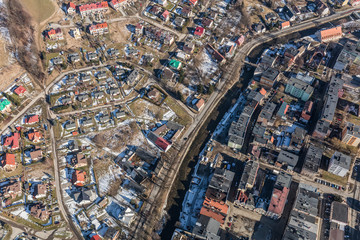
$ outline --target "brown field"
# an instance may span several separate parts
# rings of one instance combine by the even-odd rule
[[[22,0],[21,2],[25,8],[31,15],[34,19],[34,21],[38,23],[39,24],[43,21],[47,19],[53,14],[55,10],[55,6],[52,2],[51,0]]]

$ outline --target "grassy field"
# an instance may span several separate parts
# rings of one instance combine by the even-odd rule
[[[31,15],[36,22],[40,23],[48,18],[54,13],[55,9],[55,8],[51,0],[22,0],[21,2],[25,8]]]

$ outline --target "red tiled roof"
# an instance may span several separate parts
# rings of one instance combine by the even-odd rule
[[[197,1],[198,0],[189,0],[189,1],[192,5],[196,5]]]
[[[104,1],[103,2],[99,2],[95,3],[86,4],[79,6],[79,11],[81,12],[85,11],[101,9],[104,8],[108,8],[108,2]]]
[[[37,141],[41,139],[43,135],[42,134],[41,132],[37,131],[30,133],[28,135],[29,140],[32,141]]]
[[[203,203],[203,206],[206,207],[216,210],[216,211],[225,215],[227,215],[229,207],[228,206],[225,202],[221,201],[216,201],[211,199],[207,197],[205,197],[205,199]]]
[[[67,9],[72,8],[74,8],[75,10],[76,6],[73,2],[69,2],[67,6]]]
[[[290,22],[288,21],[284,21],[286,22],[282,22],[281,25],[282,28],[289,27],[290,27]]]
[[[221,223],[222,225],[225,222],[225,218],[227,218],[219,213],[214,212],[209,209],[208,208],[202,207],[200,211],[200,214],[203,215],[207,216],[214,219],[215,220]]]
[[[48,31],[47,32],[48,36],[54,35],[58,34],[62,32],[60,28],[56,28],[58,29],[51,29]]]
[[[96,235],[92,236],[90,240],[101,240],[100,236],[99,235]]]
[[[31,115],[33,116],[29,116],[25,118],[25,123],[28,124],[35,123],[39,122],[39,116],[37,115]]]
[[[119,4],[127,0],[111,0],[111,3],[114,5]]]
[[[18,95],[20,95],[26,92],[26,90],[23,86],[19,86],[14,90],[14,94],[15,93]]]
[[[72,183],[77,186],[83,186],[85,182],[86,172],[84,171],[75,170],[77,171],[73,172],[72,179]]]
[[[162,17],[165,18],[167,18],[168,17],[170,13],[166,10],[162,13]]]
[[[15,166],[16,164],[15,160],[15,156],[14,154],[6,153],[5,160],[4,158],[3,166],[10,165]]]
[[[166,140],[161,137],[158,137],[156,141],[155,142],[156,145],[164,151],[166,151],[169,146],[171,146],[171,143],[170,143]]]
[[[194,34],[200,36],[202,36],[204,34],[205,30],[203,27],[198,27],[200,26],[196,27]]]
[[[328,38],[336,36],[342,35],[342,29],[340,25],[339,27],[335,27],[333,28],[327,29],[320,31],[320,35],[322,40]]]
[[[6,137],[4,140],[3,146],[7,147],[10,146],[11,146],[12,149],[16,149],[19,148],[19,144],[20,134],[16,132],[17,133],[15,133],[11,136]]]
[[[89,30],[96,30],[101,29],[108,28],[108,25],[105,21],[104,23],[100,23],[91,25],[89,28]]]
[[[280,190],[276,188],[274,189],[271,200],[268,210],[269,212],[274,213],[280,216],[283,212],[287,198],[289,190],[288,188],[284,187],[283,190]]]

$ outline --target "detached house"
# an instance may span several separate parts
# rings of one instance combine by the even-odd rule
[[[85,184],[86,176],[86,172],[84,171],[75,170],[72,175],[72,183],[76,186],[84,186]]]
[[[33,132],[28,133],[28,139],[33,142],[36,143],[40,141],[43,137],[42,133],[36,130]]]
[[[4,147],[8,147],[12,149],[17,149],[19,148],[19,144],[20,134],[16,132],[14,133],[12,134],[14,135],[8,136],[3,140],[3,145]]]
[[[51,40],[63,40],[64,38],[62,30],[59,28],[53,29],[53,28],[49,30],[46,33],[46,37],[47,37]]]
[[[26,124],[31,124],[38,123],[39,121],[39,115],[32,115],[25,117],[24,121],[25,123]]]
[[[127,1],[125,0],[110,0],[109,3],[110,7],[111,7],[116,10],[119,11],[119,9],[123,6],[124,6]]]
[[[46,210],[46,207],[41,203],[36,203],[30,207],[30,215],[36,218],[42,220],[40,221],[45,221],[49,218],[50,214],[50,212]]]
[[[101,23],[90,25],[88,29],[89,29],[90,34],[96,36],[106,34],[109,32],[108,25],[105,21],[104,23]]]
[[[195,32],[194,30],[194,35],[201,37],[204,35],[205,31],[206,30],[202,27],[198,27],[200,26],[196,27]]]
[[[26,91],[26,89],[22,86],[17,86],[13,91],[14,93],[21,97],[22,96],[23,96]]]
[[[66,10],[67,14],[71,15],[72,14],[76,13],[76,5],[72,2],[68,2],[68,4],[66,6]]]
[[[33,190],[33,196],[38,199],[41,198],[46,197],[47,189],[47,185],[43,184],[39,183],[41,184],[36,184]]]
[[[15,160],[15,156],[14,154],[6,153],[3,157],[1,161],[1,165],[2,169],[8,172],[15,170],[17,165]]]
[[[108,6],[108,2],[104,1],[100,2],[94,3],[92,3],[81,5],[78,7],[80,15],[83,17],[94,14],[99,13],[103,13],[107,12],[109,7]]]
[[[169,20],[170,16],[170,14],[168,10],[165,10],[161,15],[161,19],[166,22]]]

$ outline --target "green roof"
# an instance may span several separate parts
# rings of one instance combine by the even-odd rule
[[[181,64],[181,62],[174,59],[170,60],[170,61],[169,65],[174,68],[178,69]]]
[[[11,103],[8,99],[2,98],[4,99],[0,99],[0,111],[2,111],[6,108],[5,107]]]

